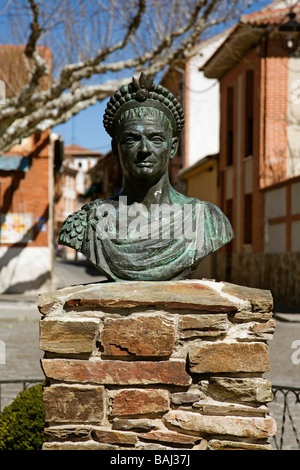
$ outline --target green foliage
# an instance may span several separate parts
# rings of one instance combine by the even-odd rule
[[[11,404],[4,409],[0,417],[0,450],[41,450],[44,439],[44,432],[45,416],[42,396],[43,392],[43,385],[39,384],[30,387],[18,395]]]

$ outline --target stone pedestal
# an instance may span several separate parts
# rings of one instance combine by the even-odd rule
[[[217,449],[270,449],[269,439],[276,431],[275,421],[269,416],[267,405],[272,399],[271,383],[263,378],[263,373],[269,370],[268,353],[268,341],[272,339],[274,327],[271,310],[273,305],[271,292],[211,281],[190,280],[186,281],[101,283],[69,287],[39,296],[38,304],[42,317],[40,324],[40,336],[41,348],[45,353],[42,365],[46,379],[44,394],[46,420],[44,449],[149,450],[180,449],[204,450]]]

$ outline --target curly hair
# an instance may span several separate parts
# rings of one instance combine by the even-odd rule
[[[129,110],[141,108],[151,108],[158,109],[164,113],[170,119],[173,130],[173,135],[178,136],[184,125],[184,114],[181,105],[175,96],[168,90],[159,84],[154,84],[152,79],[146,78],[145,74],[142,73],[138,81],[134,76],[130,85],[124,85],[113,95],[108,103],[104,114],[103,123],[106,130],[111,137],[113,137],[117,123],[124,112]]]

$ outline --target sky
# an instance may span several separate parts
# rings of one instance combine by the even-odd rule
[[[102,122],[103,116],[106,106],[107,100],[105,100],[89,107],[82,111],[72,118],[66,123],[57,126],[52,130],[64,139],[64,145],[76,144],[88,149],[107,153],[111,147],[111,140],[104,128]],[[253,3],[250,8],[247,9],[247,13],[260,10],[265,5],[271,3],[270,0],[258,0]]]
[[[105,154],[111,149],[111,140],[104,128],[102,122],[103,116],[106,106],[107,100],[90,106],[73,117],[66,123],[56,126],[51,130],[62,137],[65,145],[76,144],[87,149],[101,152]]]

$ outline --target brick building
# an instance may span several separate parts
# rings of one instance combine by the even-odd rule
[[[0,214],[1,218],[0,253],[0,293],[11,292],[23,292],[38,288],[51,277],[52,269],[52,244],[53,232],[52,209],[53,191],[53,170],[55,147],[50,131],[45,131],[22,140],[20,144],[15,146],[8,152],[0,156]],[[23,56],[24,47],[18,46],[5,46],[0,46],[0,79],[5,85],[5,97],[10,97],[24,85],[26,78],[26,69]],[[51,70],[52,56],[50,49],[41,47],[39,51],[47,61]],[[49,86],[49,82],[43,80],[40,85],[43,89]]]
[[[52,232],[51,201],[53,197],[52,190],[52,173],[53,149],[50,137],[50,133],[48,131],[28,138],[20,146],[12,148],[10,152],[0,156],[0,194],[1,216],[0,275],[0,292],[23,292],[40,287],[45,281],[51,277],[52,267]]]
[[[219,79],[221,97],[219,177],[219,205],[231,220],[235,234],[234,240],[218,254],[218,278],[225,279],[241,284],[271,289],[276,300],[291,304],[300,304],[300,139],[300,112],[299,108],[300,60],[299,51],[292,50],[288,33],[282,33],[280,27],[288,21],[290,10],[282,7],[282,2],[276,1],[257,13],[243,16],[225,41],[203,66],[205,77]],[[300,20],[300,6],[295,6],[294,12]]]

